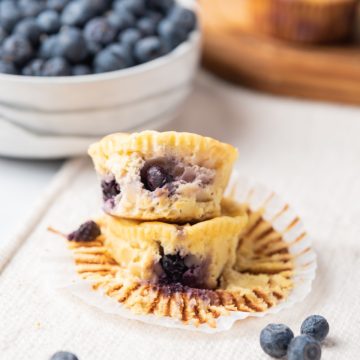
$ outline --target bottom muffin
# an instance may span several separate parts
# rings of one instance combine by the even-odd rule
[[[289,250],[290,244],[285,241],[282,234],[273,229],[272,225],[262,217],[262,212],[253,212],[247,209],[249,221],[240,238],[236,252],[236,259],[233,267],[227,267],[220,277],[219,286],[215,289],[199,289],[179,284],[153,283],[149,281],[142,281],[129,277],[127,269],[121,266],[111,254],[105,244],[107,238],[103,235],[95,236],[92,241],[69,241],[69,246],[73,253],[77,272],[85,280],[90,281],[94,290],[100,291],[107,296],[112,298],[133,312],[139,314],[151,314],[173,318],[188,324],[198,325],[205,324],[215,328],[219,316],[228,315],[237,312],[259,313],[264,312],[287,298],[293,286],[294,259]],[[93,231],[92,236],[97,234]]]

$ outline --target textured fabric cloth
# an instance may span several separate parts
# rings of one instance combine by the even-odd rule
[[[45,228],[50,225],[66,232],[71,230],[96,212],[100,202],[96,177],[89,160],[81,160],[69,165],[51,194],[43,216],[35,216],[15,241],[16,245],[7,256],[12,255],[10,262],[2,261],[3,268],[0,277],[0,359],[5,360],[38,359],[47,360],[57,350],[71,350],[82,360],[145,359],[168,360],[207,359],[267,359],[260,349],[258,338],[261,330],[268,322],[282,322],[290,325],[297,334],[302,320],[311,313],[319,313],[328,318],[331,328],[329,337],[323,348],[323,359],[358,359],[360,314],[358,300],[360,296],[360,244],[359,240],[360,196],[360,110],[353,108],[288,100],[256,94],[218,82],[208,77],[201,77],[197,83],[195,93],[188,102],[183,115],[166,129],[192,131],[218,138],[238,146],[240,152],[239,171],[265,184],[286,199],[302,217],[309,233],[313,236],[319,267],[313,290],[304,302],[278,314],[260,319],[252,318],[239,322],[228,332],[212,335],[162,328],[103,314],[72,298],[56,295],[42,280],[43,261],[52,242],[61,240],[48,233]]]

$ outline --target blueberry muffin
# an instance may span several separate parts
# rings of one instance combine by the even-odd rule
[[[287,40],[306,43],[327,43],[345,40],[350,37],[354,24],[356,4],[356,0],[242,0],[244,1],[231,0],[224,6],[222,1],[218,0],[219,4],[219,8],[229,24],[254,32],[267,34]],[[241,12],[241,16],[237,15]]]
[[[108,136],[90,147],[89,151],[101,180],[105,211],[109,214],[123,218],[143,220],[158,220],[182,223],[199,221],[219,216],[221,211],[220,205],[224,190],[227,185],[233,164],[237,157],[237,150],[232,146],[207,137],[188,133],[144,131],[140,133],[129,134],[119,133]]]
[[[247,223],[247,215],[244,208],[232,200],[228,199],[222,199],[222,215],[213,219],[194,224],[179,225],[160,222],[143,222],[135,220],[127,220],[105,215],[97,222],[104,237],[104,243],[107,250],[125,272],[125,277],[130,279],[150,281],[151,283],[174,284],[180,284],[195,288],[217,288],[218,280],[226,267],[232,267],[236,260],[236,250],[241,233]]]

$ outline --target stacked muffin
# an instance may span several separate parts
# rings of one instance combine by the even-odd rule
[[[222,274],[225,270],[233,267],[236,259],[236,251],[241,233],[247,223],[246,211],[235,201],[223,197],[237,154],[236,148],[210,138],[188,133],[146,131],[139,133],[110,135],[90,147],[89,153],[100,177],[104,203],[104,214],[97,222],[107,250],[124,270],[124,274],[131,280],[168,284],[179,284],[191,287],[213,289],[217,287]]]

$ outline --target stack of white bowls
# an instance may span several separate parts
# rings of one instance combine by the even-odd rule
[[[191,90],[192,82],[197,67],[200,51],[200,30],[195,30],[189,39],[169,54],[150,62],[130,68],[109,73],[70,77],[47,78],[0,74],[0,155],[27,158],[57,158],[84,154],[89,144],[100,137],[113,132],[147,129],[155,129],[174,118],[184,100]]]

